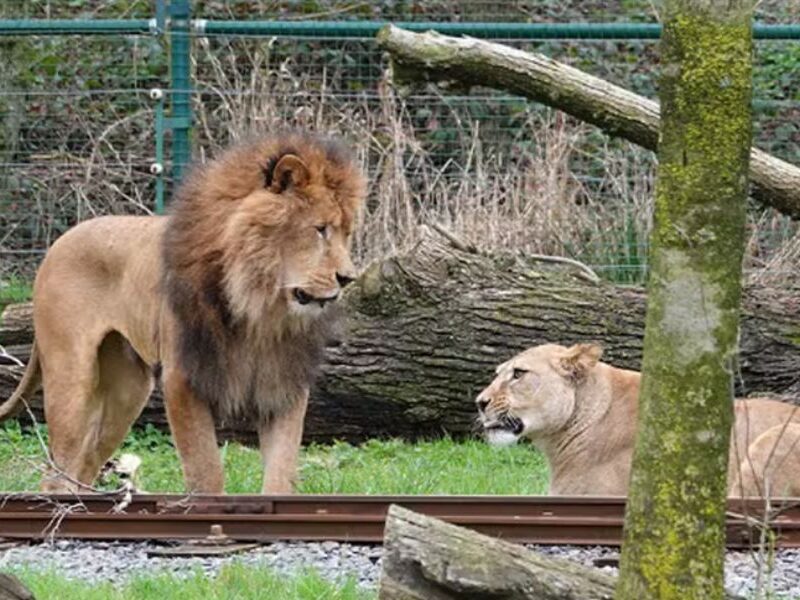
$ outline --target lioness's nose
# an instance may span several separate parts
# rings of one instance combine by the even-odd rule
[[[342,273],[336,272],[336,279],[340,287],[344,288],[355,280],[355,278],[349,274]]]
[[[479,396],[476,400],[477,407],[480,412],[485,412],[485,411],[489,404],[489,400],[481,396]]]

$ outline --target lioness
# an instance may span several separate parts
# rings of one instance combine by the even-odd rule
[[[71,491],[91,483],[141,412],[158,376],[162,378],[168,419],[182,463],[186,486],[190,492],[222,493],[223,470],[214,429],[214,417],[256,419],[265,469],[262,491],[276,494],[292,491],[310,384],[330,332],[334,301],[355,275],[349,248],[356,213],[365,195],[365,178],[344,145],[336,140],[297,131],[261,137],[233,146],[215,160],[196,168],[185,177],[168,216],[96,218],[79,224],[57,240],[41,264],[34,285],[35,342],[26,373],[12,397],[0,407],[0,419],[15,413],[42,381],[54,470],[42,481],[44,491]]]
[[[627,495],[637,419],[640,374],[599,362],[602,351],[597,345],[580,344],[567,348],[559,345],[547,344],[528,349],[497,367],[495,380],[477,396],[476,400],[483,429],[489,442],[498,445],[514,443],[521,438],[528,438],[547,456],[551,472],[549,494],[578,495]],[[790,405],[769,399],[750,399],[736,401],[729,476],[731,482],[750,443],[767,430],[790,421],[800,422],[800,412]],[[764,464],[755,466],[756,473],[764,473]],[[763,454],[751,453],[748,457],[755,459]],[[795,471],[791,474],[795,481],[800,475]]]
[[[755,439],[749,446],[747,454],[742,460],[736,472],[730,489],[732,494],[747,496],[786,497],[800,497],[800,423],[792,422],[769,428]]]

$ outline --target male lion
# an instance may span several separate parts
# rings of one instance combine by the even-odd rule
[[[169,216],[144,217],[119,216],[91,219],[71,229],[51,247],[39,269],[34,286],[35,343],[26,372],[14,395],[0,407],[0,420],[16,412],[42,380],[54,467],[41,486],[48,491],[74,490],[91,483],[141,412],[158,376],[162,377],[167,413],[189,492],[222,493],[223,471],[214,428],[214,418],[246,417],[257,420],[264,469],[263,492],[284,494],[292,490],[310,384],[336,316],[332,304],[355,275],[348,248],[356,214],[365,196],[365,177],[341,142],[299,131],[267,136],[235,145],[215,160],[194,169],[181,186]]]
[[[627,495],[637,420],[640,373],[598,362],[602,352],[597,345],[579,344],[568,348],[551,343],[528,349],[496,368],[496,378],[476,399],[482,426],[489,442],[498,445],[514,443],[521,438],[528,438],[546,455],[551,471],[549,494],[578,495]],[[749,445],[766,443],[757,437],[769,430],[775,443],[775,432],[771,429],[792,421],[800,423],[800,412],[789,404],[767,399],[749,399],[736,401],[728,481],[733,482],[741,460],[752,462],[754,474],[765,473],[767,453]],[[797,486],[800,481],[800,474],[794,470],[790,476]],[[784,436],[799,436],[798,430],[788,429]],[[780,452],[785,455],[793,445],[789,442]],[[754,487],[750,486],[744,491],[752,493]]]

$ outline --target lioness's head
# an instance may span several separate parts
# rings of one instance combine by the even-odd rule
[[[348,149],[336,139],[296,131],[273,135],[238,144],[188,177],[180,192],[167,245],[168,265],[202,292],[203,303],[232,320],[257,324],[274,320],[282,314],[295,315],[304,319],[321,317],[356,275],[350,254],[350,242],[358,210],[365,196],[365,178]],[[193,264],[181,265],[183,257]]]
[[[496,368],[496,376],[492,383],[479,394],[476,400],[480,421],[488,441],[496,445],[512,444],[522,437],[532,438],[562,429],[575,411],[576,390],[596,365],[602,353],[601,347],[590,344],[578,344],[569,348],[552,344],[547,344],[528,349]]]

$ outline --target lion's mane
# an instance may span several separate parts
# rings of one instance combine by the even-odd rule
[[[300,323],[280,309],[279,296],[282,242],[293,214],[282,194],[268,194],[269,223],[259,221],[257,228],[242,208],[242,200],[255,191],[271,187],[276,163],[286,154],[295,154],[318,175],[335,195],[346,218],[352,219],[365,189],[364,177],[347,149],[336,140],[302,132],[287,132],[238,143],[214,160],[190,170],[177,193],[162,247],[164,289],[173,318],[176,359],[190,388],[222,419],[255,416],[265,420],[286,410],[312,382],[337,319],[332,316]]]

